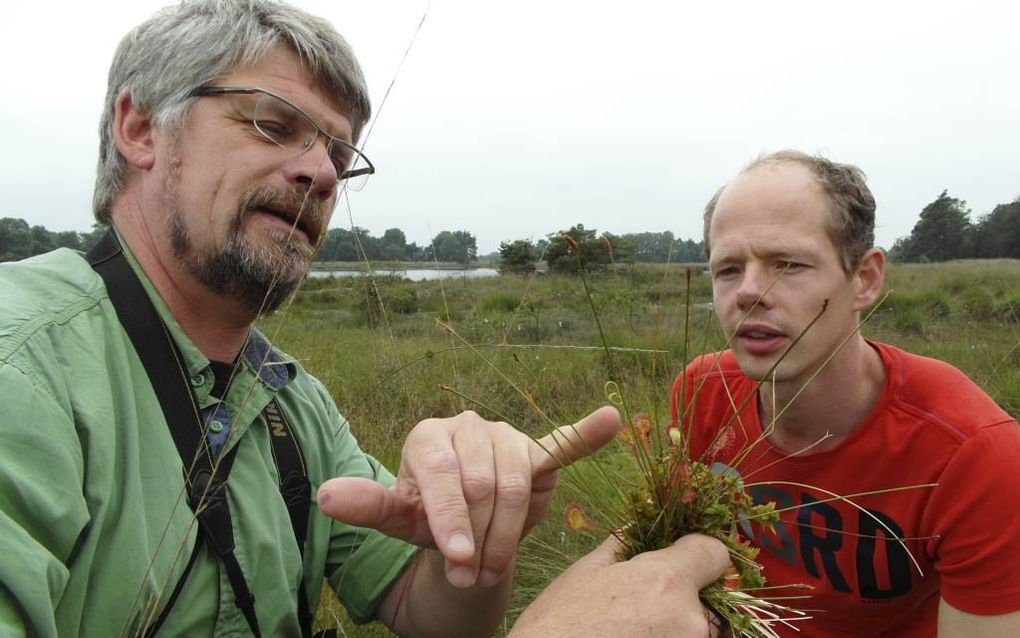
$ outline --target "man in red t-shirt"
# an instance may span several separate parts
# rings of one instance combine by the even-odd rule
[[[746,520],[741,528],[762,550],[758,558],[770,585],[808,584],[809,598],[784,602],[811,611],[812,619],[795,623],[800,632],[777,625],[782,636],[1020,637],[1020,492],[1009,483],[1020,464],[1020,432],[1015,421],[960,372],[949,365],[864,339],[857,330],[861,312],[878,298],[884,281],[885,253],[872,246],[875,204],[860,169],[794,151],[781,151],[753,162],[714,196],[705,210],[705,243],[713,283],[714,307],[732,349],[696,359],[675,382],[672,405],[674,420],[689,437],[692,457],[714,464],[718,471],[738,472],[756,502],[775,502],[782,521],[771,530]],[[764,595],[799,595],[804,591],[767,590]]]

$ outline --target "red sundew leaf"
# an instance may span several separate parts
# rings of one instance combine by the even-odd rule
[[[654,429],[649,415],[645,413],[639,413],[634,417],[633,429],[643,447],[647,450],[651,448],[651,436]]]
[[[674,462],[670,470],[669,481],[669,488],[671,492],[678,492],[682,486],[686,486],[691,476],[692,470],[690,461],[685,459]]]
[[[573,503],[569,503],[565,509],[564,517],[565,525],[572,531],[597,531],[596,525],[586,514],[579,504]]]
[[[720,432],[710,447],[706,450],[705,455],[706,463],[710,463],[715,460],[719,453],[729,445],[735,437],[732,426]]]

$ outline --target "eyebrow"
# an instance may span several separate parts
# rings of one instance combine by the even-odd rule
[[[818,251],[811,247],[794,245],[782,243],[773,243],[762,246],[758,245],[753,247],[753,254],[759,257],[769,258],[784,257],[789,258],[818,257]],[[734,259],[734,251],[729,251],[717,247],[712,250],[709,264],[718,263]],[[738,250],[737,253],[744,254],[744,250]]]

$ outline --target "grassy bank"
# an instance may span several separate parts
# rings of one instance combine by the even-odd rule
[[[578,278],[548,275],[413,283],[389,278],[330,278],[309,280],[288,309],[262,321],[261,327],[280,347],[294,355],[327,386],[365,448],[392,467],[397,464],[401,440],[412,425],[428,416],[445,416],[470,407],[490,418],[506,420],[534,435],[550,429],[511,385],[511,379],[556,423],[571,422],[606,401],[605,381],[618,377],[629,404],[663,421],[668,407],[668,390],[674,375],[692,355],[722,347],[725,343],[711,316],[709,277],[694,271],[688,287],[682,267],[648,266],[602,274],[591,281],[599,324]],[[951,362],[972,377],[1014,416],[1020,416],[1020,262],[999,260],[926,265],[895,265],[889,272],[887,287],[892,292],[864,331],[867,336]],[[545,556],[550,566],[544,575],[537,560],[525,561],[531,566],[520,578],[515,606],[521,607],[557,570],[555,556],[564,543],[582,542],[564,533],[556,505],[524,551]],[[342,620],[345,635],[389,635],[381,630],[354,628]],[[599,329],[613,350],[605,351]],[[341,615],[331,601],[326,612]],[[688,303],[691,325],[684,325]]]

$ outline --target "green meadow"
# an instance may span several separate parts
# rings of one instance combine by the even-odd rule
[[[508,276],[413,283],[388,277],[343,277],[308,280],[289,306],[260,321],[260,328],[326,385],[364,448],[392,468],[397,464],[404,435],[420,420],[472,409],[490,419],[507,421],[530,435],[541,436],[554,426],[572,422],[607,401],[609,379],[619,379],[619,392],[631,412],[647,412],[657,424],[668,419],[668,394],[673,377],[692,356],[724,347],[725,341],[712,317],[710,280],[697,265],[637,265],[588,276],[589,296],[580,277],[560,275]],[[1015,417],[1020,417],[1020,260],[972,260],[937,264],[894,264],[886,277],[889,294],[862,329],[866,336],[953,363],[970,376]],[[568,532],[562,522],[563,504],[572,499],[571,482],[583,481],[594,463],[583,463],[567,472],[559,500],[523,546],[512,617],[561,569],[567,557],[580,554],[592,541]],[[381,626],[352,626],[335,600],[327,595],[318,618],[320,626],[338,627],[340,636],[390,636]],[[626,466],[623,448],[611,446],[599,457],[599,463]]]

